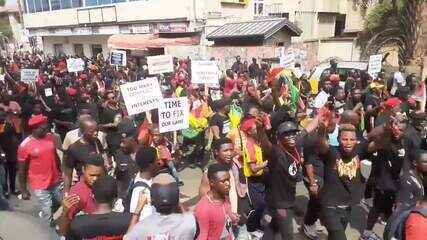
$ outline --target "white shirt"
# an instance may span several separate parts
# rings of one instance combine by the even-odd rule
[[[143,208],[139,220],[141,221],[155,212],[155,207],[151,205],[151,202],[150,189],[147,188],[143,186],[138,186],[140,187],[135,187],[132,192],[132,195],[130,205],[130,212],[134,214],[138,204],[139,198],[140,193],[143,192],[147,197],[147,202]],[[144,182],[149,186],[151,187],[152,183],[152,179],[148,180],[144,179],[140,177],[140,173],[139,173],[135,176],[134,183],[139,182]]]

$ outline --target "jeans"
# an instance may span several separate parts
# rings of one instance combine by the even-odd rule
[[[265,221],[265,227],[264,234],[262,240],[293,240],[293,221],[294,213],[293,209],[289,208],[290,209],[281,209],[286,211],[286,215],[280,215],[277,209],[267,209],[266,214],[271,216],[271,222]]]
[[[328,234],[328,240],[346,240],[345,230],[349,222],[351,210],[350,207],[327,206],[321,206],[320,217],[322,224],[327,228]]]
[[[171,174],[178,184],[180,181],[180,177],[178,172],[175,166],[173,161],[172,160],[168,162],[168,167]]]
[[[58,209],[61,204],[62,200],[62,188],[61,183],[58,183],[46,189],[38,189],[33,191],[34,195],[37,199],[40,205],[40,206],[42,213],[42,218],[51,221],[53,216],[53,213]]]
[[[6,180],[5,171],[3,164],[0,163],[0,210],[9,210],[10,208],[9,204],[7,200],[4,195],[4,191],[3,186]]]
[[[307,206],[307,210],[305,214],[304,220],[304,224],[307,225],[311,226],[312,225],[319,219],[320,205],[319,199],[315,196],[311,195],[309,197],[309,201]]]
[[[368,216],[366,229],[368,230],[372,230],[377,220],[381,213],[385,214],[384,215],[384,219],[388,219],[391,215],[393,211],[393,205],[395,201],[395,193],[392,191],[381,191],[375,188],[373,202],[373,206],[370,210]]]

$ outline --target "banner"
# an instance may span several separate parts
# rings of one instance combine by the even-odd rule
[[[126,55],[126,51],[118,50],[112,50],[111,52],[110,63],[111,65],[122,66],[126,66],[127,62]]]
[[[31,82],[36,81],[39,73],[39,70],[37,69],[21,69],[21,81],[26,82]]]
[[[288,53],[290,54],[286,54],[280,57],[280,67],[286,68],[290,68],[294,67],[295,63],[295,57],[294,53]]]
[[[143,112],[158,108],[159,102],[162,98],[162,96],[157,78],[148,78],[145,79],[120,85],[120,89],[126,106],[127,111],[129,115],[134,115]]]
[[[153,56],[147,57],[147,62],[149,73],[151,75],[163,73],[173,72],[174,69],[173,64],[173,59],[171,55],[161,55],[157,56]]]
[[[84,61],[80,58],[71,58],[66,60],[67,64],[68,73],[69,72],[76,72],[83,71],[84,69],[84,65],[85,65]]]
[[[170,132],[189,128],[189,106],[187,97],[181,97],[179,98],[167,98],[160,100],[158,115],[159,119],[159,129],[160,133]]]
[[[369,73],[372,75],[376,74],[377,73],[381,72],[382,64],[382,55],[380,54],[376,55],[371,55],[369,59],[369,63],[368,72]]]
[[[219,84],[219,69],[217,64],[216,61],[206,61],[192,60],[191,63],[192,80],[190,81],[194,84]]]

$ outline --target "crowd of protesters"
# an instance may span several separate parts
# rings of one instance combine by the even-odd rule
[[[126,67],[113,66],[100,55],[85,61],[84,71],[73,73],[67,71],[66,57],[51,58],[40,54],[23,53],[0,59],[4,80],[0,82],[0,208],[13,211],[7,199],[13,194],[23,201],[36,197],[41,217],[67,239],[123,239],[136,240],[173,239],[177,240],[204,239],[293,239],[297,183],[303,182],[310,195],[300,232],[310,239],[319,239],[319,225],[325,226],[330,240],[345,240],[352,207],[363,204],[368,210],[365,229],[361,234],[361,240],[382,239],[372,230],[376,222],[387,222],[384,239],[424,240],[427,233],[427,188],[426,115],[426,81],[401,69],[393,74],[380,73],[373,77],[364,71],[352,70],[340,75],[335,62],[331,60],[330,73],[315,81],[310,80],[298,64],[288,69],[271,67],[268,63],[259,64],[254,57],[250,65],[238,57],[230,69],[226,69],[217,87],[191,84],[191,59],[174,59],[174,72],[157,76],[164,97],[187,97],[189,101],[189,128],[171,133],[160,133],[157,109],[129,117],[121,95],[119,85],[151,77],[146,62],[129,58]],[[184,183],[179,171],[183,166],[200,167],[203,171],[197,203],[192,211],[181,200],[180,188]],[[20,81],[20,70],[26,68],[39,69],[39,76],[35,82]]]

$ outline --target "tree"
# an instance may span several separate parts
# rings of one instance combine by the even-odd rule
[[[422,7],[426,0],[385,0],[375,5],[373,9],[369,12],[365,18],[364,29],[357,38],[357,43],[361,48],[364,57],[377,53],[381,48],[390,46],[398,49],[399,63],[405,65],[409,64],[418,65],[421,63],[422,50],[420,41],[422,34],[421,24],[422,20]]]

